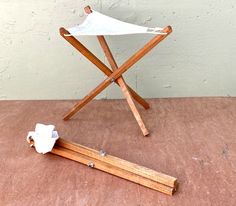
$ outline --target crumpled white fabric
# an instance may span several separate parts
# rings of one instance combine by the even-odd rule
[[[162,32],[163,28],[157,27],[155,28],[151,28],[140,26],[133,24],[121,21],[92,10],[92,13],[88,14],[86,18],[83,23],[77,26],[67,29],[70,33],[70,35],[66,34],[65,35],[65,36],[69,36],[92,35],[121,35],[128,34],[147,33],[165,35],[167,34]]]
[[[51,151],[56,141],[59,137],[57,131],[54,131],[55,127],[54,125],[46,125],[38,123],[37,122],[35,129],[35,131],[30,131],[27,136],[27,141],[30,143],[31,138],[34,142],[34,146],[37,152],[40,153],[44,154]]]

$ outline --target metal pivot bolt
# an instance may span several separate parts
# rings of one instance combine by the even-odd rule
[[[100,150],[99,152],[100,156],[105,157],[106,156],[106,152],[104,150]]]
[[[92,162],[88,162],[88,164],[87,164],[90,168],[94,168],[95,166],[96,165]]]
[[[115,82],[115,78],[111,78],[110,80],[113,84]]]

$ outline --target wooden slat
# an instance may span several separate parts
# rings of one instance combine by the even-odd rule
[[[71,117],[94,98],[108,86],[125,72],[138,61],[153,48],[159,43],[163,40],[172,32],[172,28],[168,25],[163,31],[163,32],[168,34],[166,35],[157,35],[151,40],[141,49],[132,56],[123,64],[115,71],[101,83],[86,96],[77,104],[72,108],[70,112],[65,115],[64,119],[68,119]],[[96,58],[97,59],[95,62],[95,58],[94,58],[89,50],[83,50],[83,48],[80,52],[85,56],[89,58],[91,62],[94,62],[94,64],[98,64],[103,67],[100,60]],[[60,30],[62,37],[66,31],[63,27]],[[99,62],[96,61],[98,60]]]
[[[91,158],[76,152],[72,151],[71,150],[56,146],[51,152],[53,154],[61,156],[81,163],[87,165],[92,162],[94,164],[94,168],[101,170],[108,173],[122,178],[136,183],[147,187],[155,190],[159,191],[168,195],[173,195],[176,190],[176,188],[169,187],[167,186],[143,177],[121,169],[103,162],[96,159]]]
[[[147,168],[142,167],[133,163],[128,162],[124,160],[108,155],[102,157],[98,151],[64,140],[60,138],[56,143],[56,144],[50,153],[70,159],[89,166],[91,163],[94,169],[95,168],[116,176],[120,177],[147,187],[164,193],[169,195],[173,195],[176,191],[178,186],[176,178],[171,177],[167,175],[162,174]],[[171,178],[175,179],[174,187],[157,182],[163,178]],[[34,146],[33,140],[29,141],[30,146]],[[156,175],[161,177],[161,179],[156,179]]]
[[[122,76],[120,76],[117,80],[118,84],[119,84],[122,91],[132,112],[142,132],[144,136],[147,136],[149,133],[138,111],[133,101],[129,90]],[[104,37],[105,36],[97,36],[97,37],[102,48],[104,52],[113,71],[117,70],[118,68],[117,64],[114,58],[106,41]]]
[[[56,143],[56,145],[76,152],[90,157],[94,159],[99,160],[103,162],[127,171],[132,173],[152,180],[153,181],[158,182],[164,185],[171,187],[176,187],[177,185],[177,179],[168,175],[166,175],[162,173],[157,172],[151,169],[135,164],[119,158],[109,155],[104,156],[104,157],[100,155],[98,151],[92,149],[75,143],[61,138],[59,138]]]

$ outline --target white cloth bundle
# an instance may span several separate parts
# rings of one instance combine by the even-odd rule
[[[30,131],[27,136],[27,141],[30,143],[31,138],[34,142],[34,145],[36,150],[38,153],[42,153],[44,154],[51,151],[56,141],[59,137],[57,131],[54,131],[55,126],[53,125],[46,125],[38,123],[37,122],[35,129],[35,131]]]
[[[93,10],[92,9],[92,13],[88,14],[86,18],[83,23],[77,26],[67,29],[69,31],[71,35],[66,35],[64,36],[69,36],[74,35],[72,36],[89,35],[119,35],[130,34],[147,33],[164,35],[167,34],[162,32],[163,28],[158,27],[154,28],[151,28],[140,26],[133,24],[124,22],[110,17],[102,14]]]

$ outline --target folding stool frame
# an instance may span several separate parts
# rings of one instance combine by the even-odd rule
[[[65,29],[66,28],[60,28],[60,33],[62,37],[66,40],[76,49],[83,55],[91,62],[99,68],[107,77],[102,83],[101,83],[79,102],[64,116],[63,120],[68,120],[76,113],[80,110],[88,103],[113,82],[117,83],[120,87],[135,118],[144,136],[147,136],[149,133],[135,105],[133,99],[134,99],[146,109],[149,109],[149,104],[131,88],[127,85],[122,76],[122,74],[128,70],[132,66],[137,62],[146,54],[159,43],[163,40],[172,32],[172,27],[168,26],[163,29],[163,31],[167,35],[162,35],[158,34],[132,56],[119,67],[118,66],[114,58],[104,37],[105,36],[97,36],[98,40],[112,69],[111,70],[91,52]],[[84,9],[87,14],[89,14],[92,12],[91,8],[88,6],[84,8]]]

